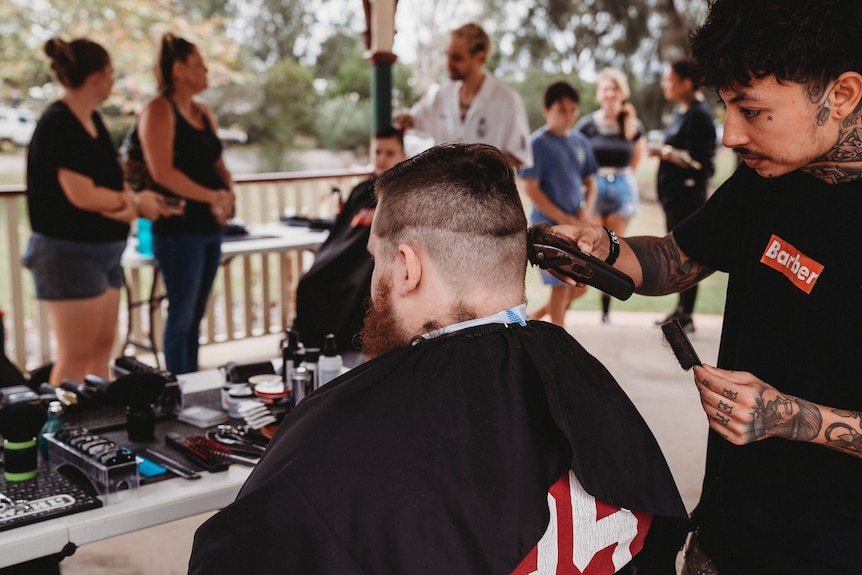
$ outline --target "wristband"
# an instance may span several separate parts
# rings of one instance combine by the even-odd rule
[[[608,265],[613,265],[617,259],[619,255],[620,250],[620,246],[619,241],[615,233],[608,227],[602,228],[607,232],[609,239],[610,246],[609,247],[609,253],[608,257],[604,260]]]

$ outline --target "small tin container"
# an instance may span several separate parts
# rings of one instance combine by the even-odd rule
[[[229,394],[231,390],[237,388],[248,387],[247,383],[227,383],[223,385],[221,392],[220,399],[221,406],[223,410],[228,411],[229,409]]]
[[[256,384],[254,394],[264,405],[276,407],[290,405],[292,398],[292,389],[285,386],[278,376],[275,380]]]
[[[248,385],[254,391],[259,384],[266,384],[270,385],[277,384],[283,386],[283,380],[281,376],[276,374],[257,374],[259,375],[254,375],[248,378]]]
[[[239,404],[244,401],[253,399],[254,394],[249,386],[242,384],[231,389],[228,394],[229,396],[229,400],[228,415],[233,418],[242,419],[242,416],[239,411]]]

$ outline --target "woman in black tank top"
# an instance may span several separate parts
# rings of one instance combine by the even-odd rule
[[[199,327],[220,261],[221,227],[233,215],[235,196],[231,190],[232,180],[222,155],[222,146],[216,134],[216,123],[208,107],[193,97],[207,88],[207,68],[194,44],[168,33],[161,40],[157,76],[160,94],[145,105],[140,118],[139,134],[147,167],[157,190],[167,198],[178,198],[186,202],[183,215],[160,220],[154,224],[153,250],[164,280],[169,307],[164,336],[164,354],[168,371],[176,374],[197,371]]]

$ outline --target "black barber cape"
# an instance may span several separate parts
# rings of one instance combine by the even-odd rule
[[[509,575],[538,543],[549,524],[548,487],[572,469],[587,493],[602,501],[634,511],[654,514],[652,530],[663,522],[684,527],[686,512],[660,449],[638,412],[607,370],[562,329],[544,322],[531,322],[526,326],[483,325],[418,343],[369,361],[306,397],[284,421],[235,501],[197,529],[190,564],[190,574],[490,574]]]
[[[317,253],[311,268],[299,279],[296,296],[296,317],[292,326],[305,346],[321,347],[327,334],[334,333],[339,353],[358,350],[358,346],[354,342],[355,336],[361,329],[366,310],[365,303],[370,294],[371,278],[374,266],[367,250],[367,245],[376,202],[373,185],[376,178],[372,177],[355,186],[343,208],[336,218],[333,228]]]

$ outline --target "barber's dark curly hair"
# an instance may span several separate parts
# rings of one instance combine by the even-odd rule
[[[712,0],[710,12],[703,26],[691,35],[692,73],[704,85],[723,90],[735,86],[749,86],[752,80],[773,76],[780,82],[807,84],[811,93],[822,93],[830,82],[846,71],[862,72],[862,42],[857,41],[862,27],[862,0]]]

